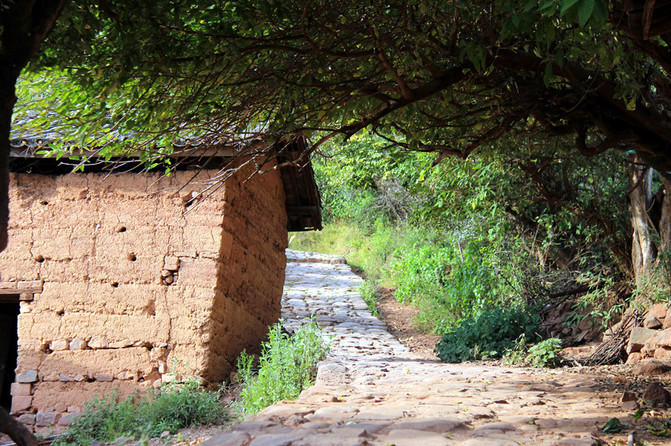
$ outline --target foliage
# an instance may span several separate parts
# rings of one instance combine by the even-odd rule
[[[562,341],[556,338],[548,338],[530,347],[528,351],[528,355],[526,361],[535,367],[557,367],[563,359],[560,352]]]
[[[593,326],[599,326],[604,330],[610,326],[626,309],[629,303],[633,299],[622,299],[617,292],[618,284],[613,276],[600,272],[596,274],[586,271],[577,278],[577,282],[589,286],[589,290],[584,294],[576,299],[572,312],[564,322],[568,325],[579,325],[584,319],[589,319]]]
[[[362,284],[359,289],[361,296],[368,306],[368,308],[375,317],[379,316],[379,311],[377,306],[377,302],[379,298],[378,286],[376,282],[367,278]]]
[[[281,400],[290,399],[296,399],[302,390],[312,385],[316,376],[316,364],[325,357],[328,351],[328,347],[323,341],[319,330],[315,323],[308,322],[296,330],[292,337],[283,332],[281,323],[276,324],[270,328],[267,342],[263,343],[259,363],[258,374],[254,375],[253,366],[253,357],[244,352],[239,357],[237,366],[243,380],[242,388],[236,407],[242,412],[250,414],[256,413],[264,408]]]
[[[511,365],[530,365],[536,367],[556,367],[560,365],[563,359],[561,355],[561,339],[553,338],[546,339],[534,345],[529,346],[526,342],[526,334],[520,335],[511,348],[506,349],[502,357],[503,361]]]
[[[628,151],[629,143],[661,167],[668,162],[661,142],[667,141],[663,96],[669,83],[664,36],[642,35],[643,26],[620,3],[601,0],[446,2],[436,0],[376,2],[316,2],[239,1],[143,2],[136,0],[111,0],[103,2],[70,2],[31,70],[53,69],[53,77],[66,77],[77,85],[58,92],[69,105],[62,121],[87,122],[79,135],[124,135],[131,132],[139,147],[169,147],[176,135],[232,140],[249,139],[262,134],[282,135],[300,133],[315,137],[314,149],[338,133],[348,137],[371,128],[388,142],[381,150],[394,146],[463,157],[511,132],[535,132],[546,136],[574,135],[581,153],[592,155],[613,147]],[[19,107],[20,113],[28,113],[31,107]],[[55,121],[36,115],[36,121]]]
[[[628,428],[628,424],[621,422],[618,418],[614,417],[606,422],[602,428],[602,432],[606,434],[614,434]]]
[[[464,161],[450,159],[433,168],[426,154],[389,150],[381,157],[377,147],[385,140],[371,136],[356,137],[342,145],[331,144],[323,148],[324,158],[314,159],[314,165],[324,200],[326,228],[320,233],[293,235],[291,244],[294,248],[344,254],[352,265],[361,268],[369,279],[395,289],[396,297],[421,309],[416,324],[425,331],[442,333],[450,329],[459,319],[473,316],[489,305],[512,305],[537,302],[580,281],[580,277],[626,274],[628,265],[626,202],[627,183],[623,157],[614,154],[588,159],[572,159],[565,154],[566,147],[544,147],[527,140],[509,141],[511,149],[505,156],[495,150],[479,153]],[[412,200],[392,200],[384,183],[396,183]],[[397,203],[393,211],[382,203]]]
[[[517,339],[512,347],[505,350],[502,356],[503,362],[509,365],[522,365],[526,364],[527,352],[528,346],[526,342],[526,335],[522,333]]]
[[[528,338],[533,340],[536,336],[535,331],[539,322],[537,314],[529,308],[516,308],[492,307],[482,311],[475,316],[461,320],[456,327],[444,334],[441,340],[436,346],[435,350],[441,360],[447,362],[461,362],[474,359],[483,359],[501,357],[506,349],[512,348],[519,337],[524,334]]]
[[[163,385],[160,389],[143,394],[137,393],[120,401],[117,392],[103,397],[96,397],[86,403],[82,414],[74,419],[63,440],[59,440],[59,444],[68,444],[87,445],[94,441],[110,442],[122,437],[137,439],[144,439],[158,436],[165,431],[173,433],[184,427],[204,425],[222,422],[225,418],[225,413],[220,401],[220,392],[205,391],[196,380],[180,384]]]

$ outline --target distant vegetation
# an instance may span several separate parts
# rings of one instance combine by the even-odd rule
[[[541,313],[564,299],[579,296],[568,319],[577,322],[588,316],[596,325],[612,320],[626,305],[627,294],[617,294],[614,284],[631,279],[631,235],[626,196],[628,191],[627,154],[605,153],[591,159],[568,155],[573,141],[561,141],[549,148],[523,137],[499,143],[509,145],[508,150],[484,150],[466,160],[448,159],[433,167],[434,155],[385,147],[386,141],[367,135],[353,137],[346,143],[332,145],[314,163],[324,203],[325,229],[319,233],[294,234],[292,248],[342,254],[366,275],[366,295],[370,304],[375,286],[393,287],[397,299],[420,308],[417,325],[425,331],[446,336],[439,351],[448,351],[444,343],[483,318],[491,321],[510,313],[538,322]],[[541,333],[537,325],[530,331],[527,322],[524,329],[507,337],[505,343],[491,348],[481,344],[470,347],[470,352],[445,353],[447,360],[468,359],[484,352],[495,352],[494,357],[501,356],[520,334]]]

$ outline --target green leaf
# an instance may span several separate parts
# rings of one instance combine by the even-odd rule
[[[523,9],[524,12],[528,12],[529,11],[535,6],[538,4],[537,0],[529,0]]]
[[[595,6],[595,0],[581,0],[578,7],[578,19],[580,27],[584,27],[589,20],[591,16]]]
[[[552,68],[552,63],[548,63],[545,68],[543,78],[544,83],[547,88],[548,86],[549,88],[551,79],[553,72]]]
[[[592,28],[599,28],[603,27],[606,23],[608,18],[608,6],[605,0],[596,0],[594,5],[594,9],[592,13]]]
[[[621,422],[618,418],[614,417],[607,421],[602,428],[602,432],[607,434],[616,433],[628,427],[628,425]]]
[[[563,17],[569,9],[575,5],[579,0],[561,0],[560,3],[560,17]]]

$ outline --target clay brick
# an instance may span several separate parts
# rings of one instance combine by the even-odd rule
[[[179,270],[180,260],[178,257],[173,256],[169,256],[164,259],[164,263],[163,268],[170,271],[175,271]]]
[[[76,380],[77,375],[96,377],[97,376],[108,376],[112,377],[123,372],[129,372],[136,375],[152,368],[152,363],[148,349],[141,347],[122,349],[112,349],[90,350],[55,352],[45,358],[41,370],[45,373],[53,372],[64,375]]]
[[[26,410],[30,408],[32,403],[32,396],[17,396],[12,398],[11,411],[12,415],[22,411]]]
[[[16,382],[11,384],[11,395],[14,396],[30,396],[31,394],[32,383],[20,383]]]
[[[32,407],[40,411],[47,411],[59,402],[64,404],[68,407],[76,408],[81,407],[88,401],[94,397],[108,394],[116,388],[121,400],[137,390],[137,383],[130,381],[115,381],[111,383],[94,382],[65,382],[40,383],[34,391]]]

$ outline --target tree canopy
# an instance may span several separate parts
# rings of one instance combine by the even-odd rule
[[[158,135],[200,137],[221,140],[252,138],[262,134],[304,133],[313,139],[313,149],[337,133],[348,137],[366,128],[400,147],[462,157],[509,132],[537,133],[543,136],[574,135],[579,152],[590,156],[611,148],[637,151],[651,164],[664,172],[671,167],[671,129],[666,109],[671,105],[669,36],[664,15],[667,1],[541,0],[450,1],[424,0],[299,2],[195,0],[191,2],[106,0],[101,2],[73,2],[67,6],[33,69],[53,68],[53,79],[75,79],[55,91],[64,123],[85,122],[79,131],[98,137],[108,129],[135,132],[137,142],[158,141]]]

